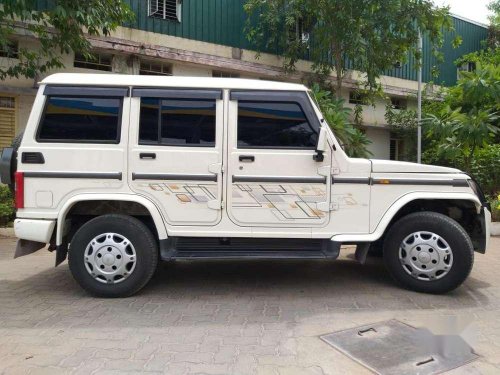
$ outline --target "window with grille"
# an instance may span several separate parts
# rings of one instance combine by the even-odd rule
[[[391,105],[393,109],[406,110],[407,108],[407,100],[403,98],[393,97],[391,97]]]
[[[349,94],[349,103],[352,104],[366,105],[368,103],[368,99],[367,95],[355,91],[351,91]]]
[[[16,113],[16,101],[15,97],[8,97],[0,96],[0,150],[5,147],[9,147],[10,146],[15,135]]]
[[[107,71],[112,71],[112,55],[104,54],[97,53],[92,55],[92,57],[88,59],[84,56],[76,52],[74,60],[74,67],[96,70]]]
[[[172,75],[172,65],[167,63],[163,63],[155,61],[141,60],[139,74],[142,75]]]
[[[240,74],[231,72],[219,71],[214,70],[213,72],[212,70],[212,77],[225,78],[239,78],[240,76]]]
[[[181,22],[181,12],[182,0],[148,0],[148,13],[149,17],[158,18],[176,21]]]
[[[8,41],[4,44],[0,44],[0,57],[14,58],[18,58],[18,45],[17,41]]]
[[[457,68],[457,79],[460,79],[460,72],[472,72],[476,70],[476,63],[474,62],[466,62]]]

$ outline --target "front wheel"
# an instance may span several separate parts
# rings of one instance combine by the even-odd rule
[[[69,266],[74,278],[85,290],[94,295],[102,297],[124,297],[132,295],[141,289],[151,278],[156,268],[158,260],[158,250],[156,241],[150,230],[139,220],[129,216],[123,215],[110,214],[97,217],[89,221],[79,228],[71,240],[69,252]]]
[[[405,216],[394,224],[389,231],[384,242],[384,260],[387,268],[393,278],[407,288],[416,291],[436,294],[449,292],[462,284],[468,276],[472,268],[474,252],[472,243],[470,238],[463,228],[454,220],[444,215],[433,212],[419,212]]]

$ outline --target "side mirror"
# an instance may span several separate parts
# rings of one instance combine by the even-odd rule
[[[316,147],[316,153],[313,157],[314,160],[318,162],[322,162],[324,159],[324,154],[328,149],[327,136],[327,132],[324,126],[321,126],[320,130]]]

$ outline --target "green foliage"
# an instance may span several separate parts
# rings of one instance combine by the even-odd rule
[[[372,142],[361,131],[350,123],[349,118],[351,114],[351,109],[344,106],[344,100],[335,98],[330,90],[321,89],[318,84],[314,84],[312,88],[312,94],[319,106],[324,118],[341,144],[343,144],[344,149],[349,156],[354,157],[370,157],[371,153],[367,150],[367,146]]]
[[[13,220],[15,211],[14,212],[14,207],[13,198],[10,189],[5,185],[0,185],[0,225],[5,225]]]
[[[365,73],[366,85],[371,92],[378,87],[377,78],[397,61],[405,62],[408,58],[409,52],[418,59],[419,53],[416,49],[419,28],[428,37],[434,47],[433,52],[437,55],[443,40],[443,30],[451,30],[451,21],[448,8],[435,7],[431,0],[338,0],[248,0],[244,7],[248,15],[247,37],[259,50],[274,51],[283,57],[284,67],[289,70],[293,70],[297,61],[307,55],[312,59],[314,70],[323,73],[335,72],[336,80],[336,95],[340,96],[340,90],[347,68],[347,60],[351,63],[355,69]],[[299,35],[301,30],[310,34],[310,40],[306,41]]]
[[[490,197],[489,202],[491,206],[492,212],[492,221],[496,222],[500,222],[500,195],[496,195],[498,196],[494,196]]]
[[[488,145],[477,151],[471,166],[471,174],[475,177],[486,194],[492,196],[496,196],[500,191],[500,144],[491,144],[493,145]]]
[[[2,6],[0,10],[0,49],[9,50],[9,43],[15,34],[24,34],[34,36],[42,46],[38,49],[19,48],[18,52],[17,61],[0,68],[0,80],[9,77],[19,77],[36,78],[39,73],[44,73],[51,69],[64,67],[60,56],[76,50],[87,58],[92,59],[90,42],[85,38],[86,34],[93,36],[107,35],[118,26],[133,19],[134,14],[122,0],[54,0],[48,9],[38,9],[36,0],[2,0]]]
[[[483,65],[479,61],[474,72],[462,72],[457,85],[449,89],[445,96],[442,105],[435,105],[432,112],[428,113],[424,119],[423,123],[425,127],[426,137],[437,147],[435,151],[437,159],[460,160],[465,171],[471,171],[472,163],[477,151],[496,141],[499,130],[500,92],[500,67],[496,65]]]
[[[392,105],[387,105],[386,108],[385,117],[388,127],[397,138],[402,140],[402,149],[399,150],[401,160],[410,161],[416,161],[417,147],[417,132],[418,124],[416,111],[412,109],[401,110],[397,110],[392,107]]]
[[[493,14],[489,18],[490,22],[488,42],[488,46],[491,48],[500,48],[500,0],[495,0],[490,2],[488,8]]]

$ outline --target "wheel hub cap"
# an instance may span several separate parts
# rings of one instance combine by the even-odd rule
[[[120,234],[112,233],[104,233],[93,238],[87,246],[84,254],[85,266],[88,273],[99,282],[110,284],[118,283],[129,277],[134,271],[136,264],[136,252],[134,247],[128,239]]]
[[[439,279],[445,276],[451,269],[453,262],[453,253],[448,243],[440,236],[432,232],[423,232],[415,232],[406,237],[401,243],[399,251],[399,258],[404,270],[413,277],[420,280],[429,281]]]

